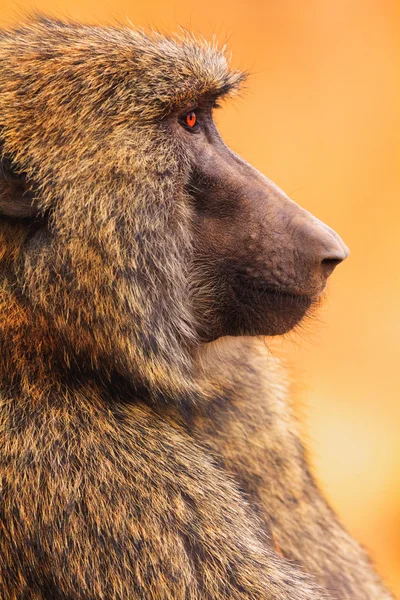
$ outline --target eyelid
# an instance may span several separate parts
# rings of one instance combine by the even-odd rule
[[[179,117],[177,118],[181,119],[185,118],[189,113],[194,112],[197,114],[199,111],[200,110],[198,106],[194,105],[196,106],[186,108],[185,110],[179,113]]]

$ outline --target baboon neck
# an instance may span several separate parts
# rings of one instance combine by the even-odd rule
[[[17,293],[8,279],[3,279],[0,295],[0,309],[2,316],[0,323],[0,393],[8,389],[20,396],[29,396],[34,401],[42,402],[45,395],[61,394],[63,389],[70,392],[75,388],[80,388],[94,385],[101,397],[117,397],[120,402],[131,402],[140,401],[147,404],[164,406],[170,402],[179,403],[195,402],[200,391],[190,379],[186,382],[187,388],[183,385],[179,396],[172,396],[167,389],[153,390],[138,371],[136,375],[133,369],[128,375],[117,370],[111,363],[88,354],[76,352],[70,340],[62,340],[42,312],[30,306],[21,295]]]

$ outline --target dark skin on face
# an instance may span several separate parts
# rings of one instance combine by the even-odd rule
[[[190,108],[175,118],[174,129],[181,138],[191,159],[192,168],[187,188],[193,207],[194,247],[193,303],[200,325],[200,334],[205,342],[225,335],[276,335],[285,333],[299,323],[313,304],[319,299],[334,268],[348,256],[348,249],[336,232],[293,202],[279,188],[228,148],[220,137],[212,117],[212,103]]]

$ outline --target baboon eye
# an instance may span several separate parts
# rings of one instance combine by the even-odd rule
[[[195,110],[192,110],[187,113],[183,115],[180,119],[181,124],[187,129],[193,132],[193,131],[197,131],[199,127],[199,124],[197,114]]]
[[[185,120],[186,124],[191,128],[192,128],[196,125],[197,121],[197,117],[195,112],[193,111],[192,111],[186,115]]]

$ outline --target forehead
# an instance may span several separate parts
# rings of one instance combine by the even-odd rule
[[[216,97],[232,93],[237,89],[244,77],[242,73],[230,69],[225,54],[214,45],[198,39],[188,33],[173,37],[164,36],[157,33],[149,34],[126,27],[95,27],[42,19],[35,21],[20,28],[6,31],[0,35],[0,84],[8,83],[12,80],[19,84],[19,97],[23,98],[24,89],[27,93],[51,90],[51,94],[60,96],[66,102],[85,97],[86,103],[94,102],[104,110],[113,104],[115,110],[117,98],[122,111],[126,107],[134,115],[136,110],[137,118],[152,118],[164,115],[170,111],[193,102],[198,102],[203,97]],[[1,80],[4,72],[8,73],[7,82]]]

